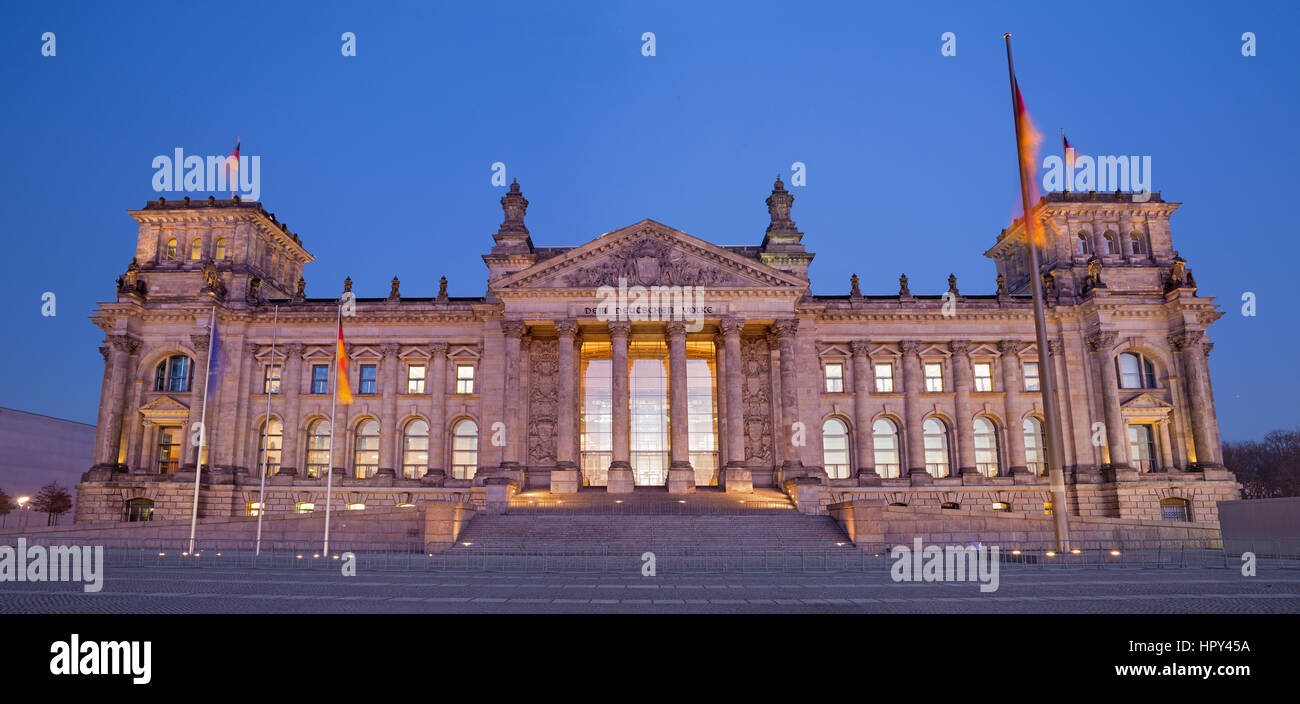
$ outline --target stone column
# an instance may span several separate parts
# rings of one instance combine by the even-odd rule
[[[447,343],[439,342],[428,345],[429,363],[429,370],[426,380],[426,389],[431,395],[429,410],[430,430],[428,464],[422,483],[428,485],[441,485],[446,477],[446,441],[448,434],[445,415],[447,387]]]
[[[906,441],[907,457],[907,475],[911,483],[923,485],[933,483],[933,478],[926,469],[925,464],[922,409],[920,397],[923,380],[919,350],[922,343],[918,340],[902,340],[899,345],[903,355],[904,408],[905,426],[903,430]]]
[[[1192,330],[1179,333],[1169,336],[1169,342],[1172,348],[1181,354],[1184,382],[1187,389],[1196,462],[1192,468],[1197,471],[1222,469],[1221,451],[1216,436],[1212,397],[1210,393],[1209,374],[1205,348],[1202,343],[1203,331]]]
[[[1008,466],[1012,477],[1027,477],[1032,475],[1027,465],[1023,426],[1021,398],[1022,385],[1021,378],[1021,361],[1019,355],[1022,345],[1018,340],[1007,339],[999,342],[1000,360],[1003,381],[1004,407],[1008,432]],[[1046,461],[1046,448],[1040,448],[1040,461]]]
[[[520,466],[520,438],[524,436],[523,428],[519,427],[520,419],[520,381],[522,336],[526,326],[520,321],[503,321],[501,326],[505,339],[505,368],[503,412],[506,429],[506,443],[500,469],[510,471],[518,471]]]
[[[955,390],[955,416],[957,444],[957,455],[959,471],[964,483],[981,483],[984,478],[977,469],[974,443],[973,422],[970,394],[973,388],[973,371],[969,354],[970,340],[953,340],[950,344],[953,375]]]
[[[297,433],[301,427],[300,408],[303,345],[299,343],[285,344],[279,351],[283,351],[281,381],[281,390],[284,400],[284,409],[282,447],[282,464],[275,476],[293,477],[298,474],[297,467],[292,466],[301,459],[305,459],[305,444],[299,437]]]
[[[191,378],[188,423],[182,434],[184,439],[181,448],[180,471],[193,471],[197,464],[196,455],[199,447],[191,442],[192,430],[199,423],[204,422],[203,413],[204,389],[206,383],[210,338],[209,333],[191,335],[191,346],[195,353],[191,363],[193,367]],[[216,424],[213,417],[217,414],[215,405],[210,411],[203,430],[205,435],[204,448],[209,458],[213,456],[211,446],[215,436],[210,431]],[[209,396],[210,403],[214,400]],[[256,350],[255,346],[249,348]]]
[[[1160,455],[1158,468],[1166,472],[1178,470],[1173,460],[1171,438],[1169,428],[1169,420],[1165,419],[1160,421],[1156,424],[1160,446]]]
[[[555,322],[558,338],[558,392],[556,454],[556,468],[551,471],[550,490],[556,493],[577,493],[580,481],[576,457],[576,431],[578,415],[578,392],[576,343],[577,323],[571,319],[562,319]]]
[[[627,321],[609,321],[608,327],[612,345],[611,363],[612,369],[612,460],[608,472],[607,493],[630,493],[634,486],[634,478],[630,463],[630,404],[628,338],[631,324]]]
[[[97,436],[93,468],[114,471],[118,470],[118,460],[121,448],[122,425],[130,372],[130,361],[140,347],[139,341],[124,335],[108,335],[105,356],[105,382],[103,386],[97,428]]]
[[[399,345],[395,343],[386,343],[379,345],[382,356],[382,376],[379,380],[381,392],[379,467],[374,477],[391,479],[396,477],[396,469],[400,464],[400,457],[396,447],[402,434],[397,426],[396,387],[398,382],[397,369],[399,362],[398,357]]]
[[[1087,337],[1088,347],[1093,354],[1100,376],[1100,388],[1106,428],[1107,442],[1106,452],[1109,460],[1102,468],[1120,472],[1129,472],[1128,441],[1125,424],[1121,412],[1117,375],[1112,351],[1118,333],[1111,331],[1093,333]]]
[[[695,490],[695,477],[689,454],[686,323],[678,321],[667,322],[667,330],[669,353],[670,455],[671,459],[667,482],[669,493],[689,493]]]
[[[142,397],[142,393],[147,382],[133,378],[128,381],[128,398],[123,423],[128,429],[126,433],[127,447],[125,459],[129,471],[133,473],[142,473],[147,472],[147,463],[141,460],[141,451],[145,428],[138,411],[139,401]]]
[[[870,404],[870,389],[874,379],[869,358],[869,343],[865,340],[855,340],[850,343],[852,355],[853,374],[855,438],[857,461],[857,476],[860,484],[869,485],[879,485],[881,478],[874,468],[874,449],[872,419]]]
[[[723,381],[725,385],[726,441],[728,459],[723,476],[723,483],[726,491],[743,493],[753,491],[752,473],[745,462],[745,447],[743,409],[743,368],[741,349],[741,332],[745,321],[734,317],[727,317],[720,320],[720,330],[722,334],[725,366]]]
[[[776,321],[774,327],[777,338],[780,361],[782,433],[785,460],[781,464],[781,481],[808,474],[801,461],[801,449],[794,445],[793,423],[801,421],[798,404],[797,362],[795,348],[795,342],[798,326],[798,319]]]

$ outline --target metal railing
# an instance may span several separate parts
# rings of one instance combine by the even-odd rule
[[[639,571],[652,552],[657,574],[772,573],[858,573],[888,571],[899,558],[893,554],[898,543],[855,544],[847,542],[702,539],[689,545],[652,538],[637,541],[487,542],[427,543],[417,539],[384,541],[331,541],[331,554],[322,554],[320,542],[263,540],[259,555],[252,540],[199,539],[191,555],[185,538],[98,538],[41,536],[24,538],[27,546],[102,546],[107,567],[158,568],[201,568],[338,569],[344,559],[353,559],[358,570],[389,570],[446,572],[618,574]],[[1125,539],[1074,542],[1069,550],[1057,551],[1052,541],[1010,541],[982,544],[986,548],[998,547],[999,569],[1026,570],[1129,568],[1240,568],[1244,553],[1253,553],[1257,568],[1300,569],[1300,539],[1228,539],[1200,539]],[[967,543],[926,543],[942,550],[982,545]],[[0,546],[16,547],[19,536],[0,536]]]

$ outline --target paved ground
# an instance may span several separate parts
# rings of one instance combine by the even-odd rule
[[[0,583],[0,613],[286,613],[553,612],[710,613],[755,612],[962,613],[1300,613],[1300,570],[1261,569],[1258,576],[1246,578],[1229,569],[1003,569],[998,591],[983,595],[976,584],[894,583],[886,572],[818,574],[731,574],[642,577],[637,571],[626,575],[510,575],[485,573],[373,572],[346,578],[333,571],[205,568],[110,568],[101,593],[85,594],[79,584]]]

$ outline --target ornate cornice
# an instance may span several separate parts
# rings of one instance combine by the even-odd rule
[[[1167,338],[1170,345],[1173,349],[1181,351],[1185,349],[1191,349],[1201,342],[1204,336],[1204,331],[1196,330],[1187,330],[1172,334]]]
[[[1088,334],[1085,341],[1091,352],[1108,352],[1113,349],[1118,335],[1116,331],[1098,331]]]

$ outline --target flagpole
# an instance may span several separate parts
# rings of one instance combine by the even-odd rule
[[[255,556],[260,556],[260,545],[262,533],[263,517],[266,510],[264,494],[269,448],[269,425],[271,417],[271,388],[269,372],[266,381],[266,412],[264,422],[262,446],[261,475],[258,503],[258,523],[255,550]],[[278,328],[278,304],[274,307],[273,332],[268,372],[275,369],[275,351]]]
[[[1025,154],[1021,148],[1022,132],[1021,106],[1017,100],[1017,88],[1012,58],[1011,33],[1005,33],[1005,38],[1015,126],[1023,212],[1023,222],[1030,259],[1030,281],[1033,303],[1036,342],[1039,353],[1040,387],[1047,427],[1047,442],[1048,466],[1054,529],[1058,550],[1067,550],[1069,537],[1067,498],[1064,483],[1062,441],[1056,404],[1055,379],[1048,341],[1038,237],[1034,226],[1030,200],[1030,181],[1032,165],[1025,163]]]
[[[332,391],[330,422],[331,431],[329,452],[326,470],[327,474],[327,488],[324,537],[322,554],[327,560],[329,556],[329,539],[332,497],[333,453],[335,446],[335,417],[339,371],[336,358],[330,375]],[[337,326],[341,326],[341,312],[342,308],[341,303],[338,310]]]
[[[190,536],[187,555],[194,553],[195,545],[200,484],[203,454],[207,432],[206,423],[206,408],[207,404],[213,351],[216,342],[215,319],[215,304],[211,308],[208,348],[207,365],[205,369],[204,388],[201,416],[199,444],[196,459],[194,493],[193,498]]]

